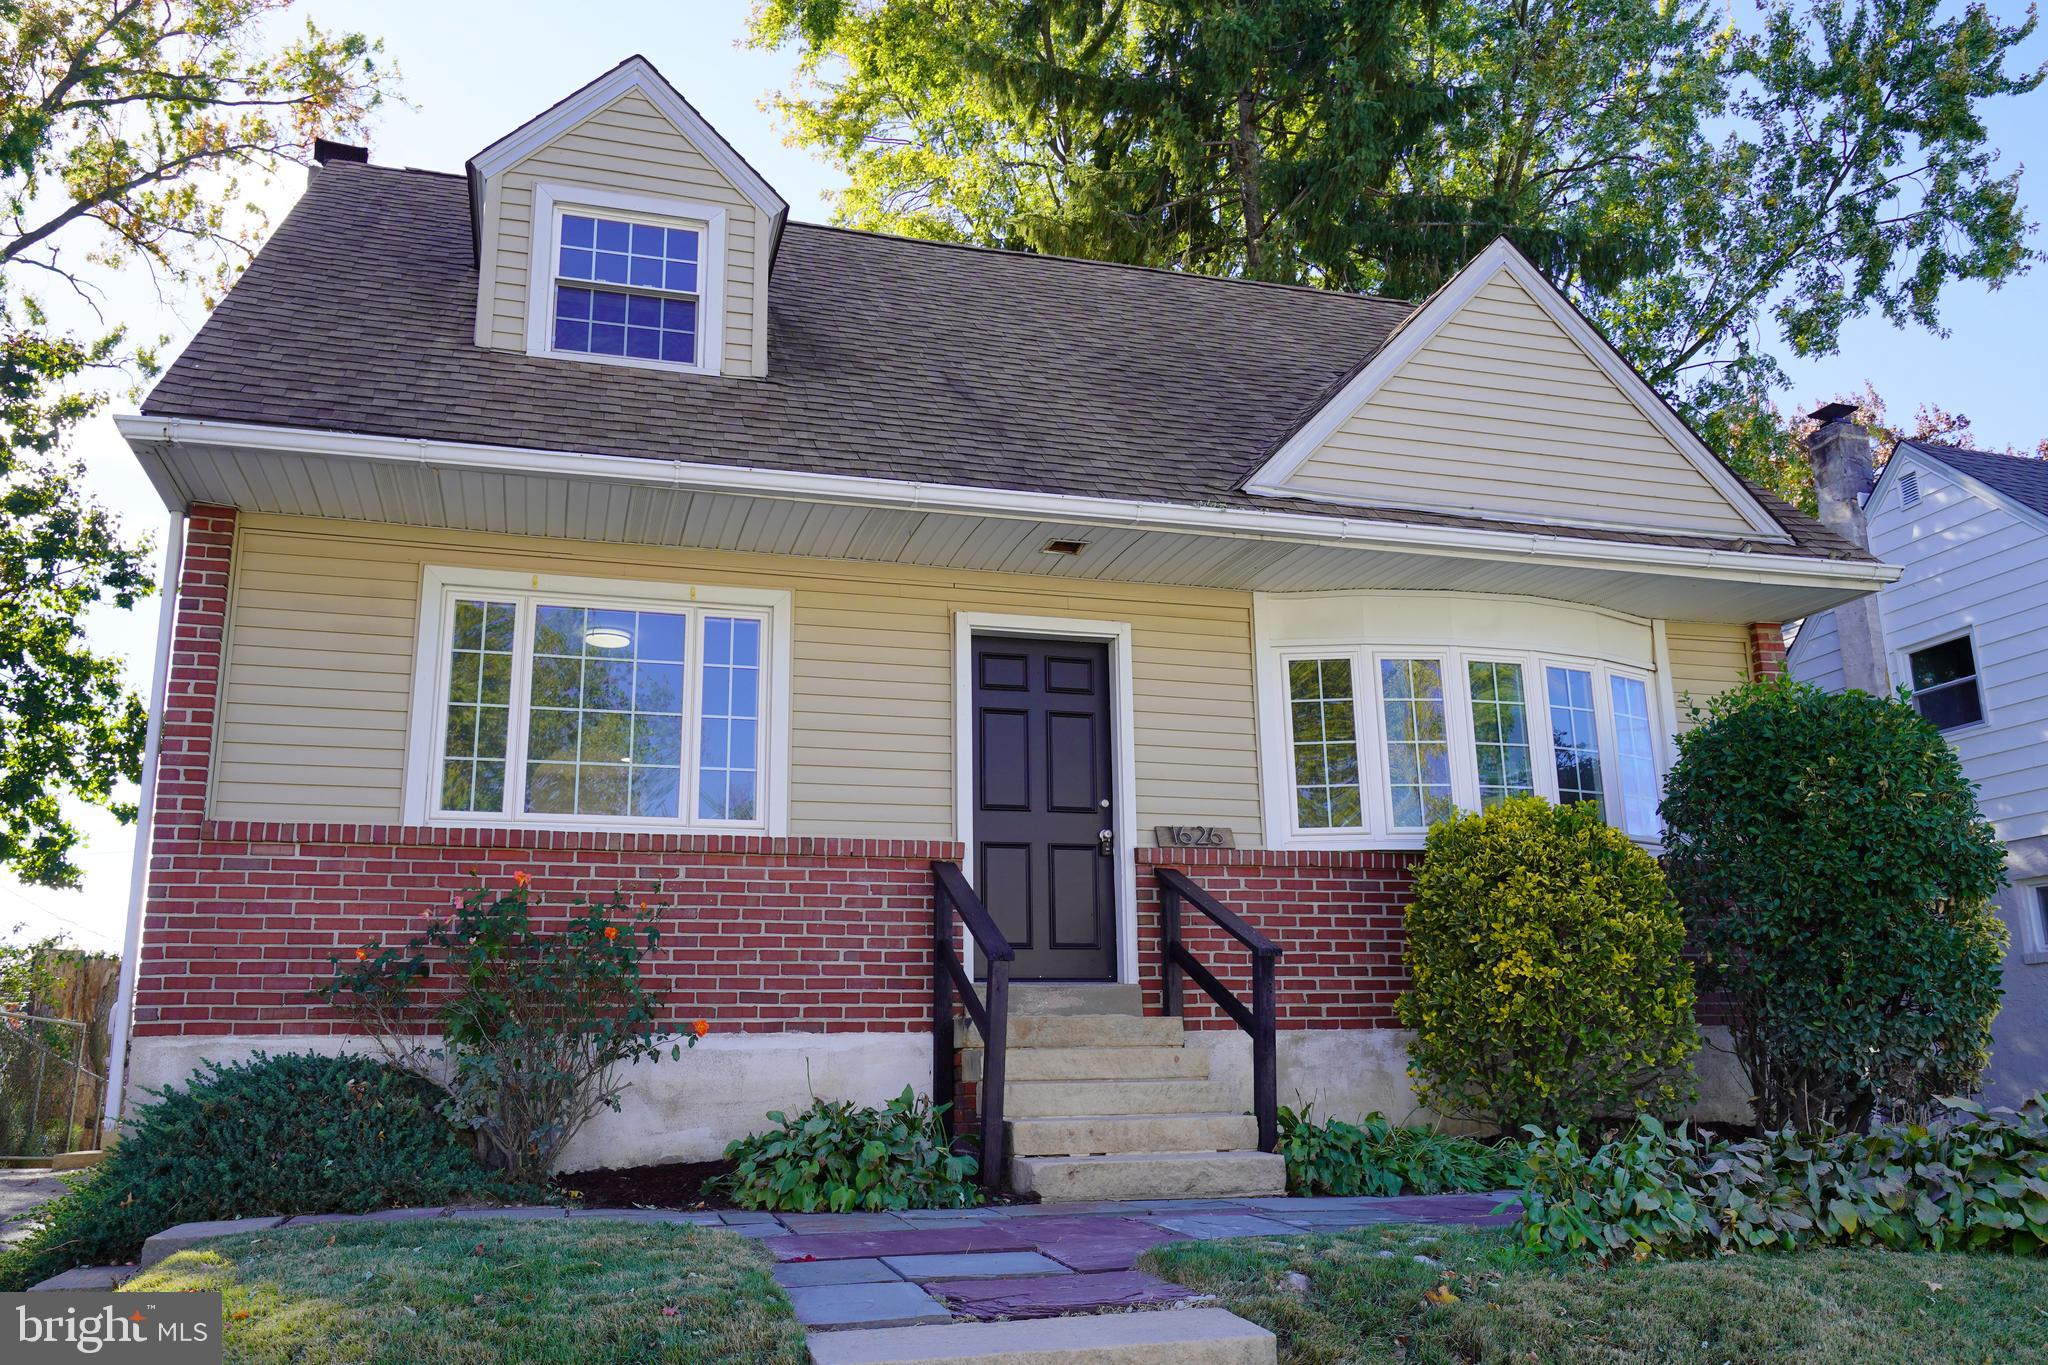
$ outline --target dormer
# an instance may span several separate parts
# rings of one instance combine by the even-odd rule
[[[767,374],[767,283],[788,205],[646,59],[635,55],[477,154],[467,165],[479,276],[475,336],[477,345],[560,360],[752,378]]]

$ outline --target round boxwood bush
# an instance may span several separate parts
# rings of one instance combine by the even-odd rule
[[[369,1057],[296,1053],[257,1057],[234,1065],[208,1064],[182,1088],[156,1092],[100,1166],[44,1210],[44,1220],[25,1242],[0,1255],[0,1290],[17,1290],[74,1266],[132,1262],[146,1238],[167,1227],[191,1221],[302,1213],[358,1213],[399,1206],[532,1197],[484,1169],[463,1137],[435,1110],[443,1094],[423,1079]]]
[[[1681,956],[1685,934],[1679,912],[1656,861],[1586,803],[1560,807],[1534,796],[1507,800],[1479,814],[1458,814],[1431,827],[1406,920],[1406,959],[1414,987],[1400,999],[1400,1019],[1416,1033],[1410,1067],[1420,1098],[1437,1112],[1503,1126],[1576,1124],[1645,1108],[1667,1112],[1688,1103],[1695,1092],[1691,1059],[1699,1045],[1691,968]]]
[[[1783,678],[1754,682],[1715,698],[1679,744],[1680,756],[1666,787],[1667,866],[1702,958],[1702,980],[1733,998],[1736,1053],[1751,1083],[1759,1128],[1862,1126],[1877,1107],[1921,1106],[1939,1096],[1972,1092],[1987,1059],[2007,938],[1990,902],[2002,878],[2003,850],[1953,749],[1910,705],[1858,691],[1835,694]]]

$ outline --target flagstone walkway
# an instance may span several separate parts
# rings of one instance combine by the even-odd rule
[[[775,1272],[805,1325],[820,1330],[1059,1316],[1119,1309],[1168,1306],[1194,1299],[1192,1292],[1133,1268],[1137,1255],[1152,1246],[1177,1240],[1299,1235],[1387,1223],[1502,1224],[1514,1221],[1514,1213],[1495,1213],[1513,1194],[1351,1198],[1192,1199],[1091,1204],[1009,1205],[966,1210],[832,1215],[696,1214],[760,1239],[779,1261]]]

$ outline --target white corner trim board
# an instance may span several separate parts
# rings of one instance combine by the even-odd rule
[[[512,447],[187,418],[123,415],[114,420],[153,483],[175,508],[184,504],[174,474],[151,446],[193,444],[440,469],[594,479],[629,484],[1028,520],[1042,519],[1322,546],[1402,551],[1563,566],[1604,567],[1762,584],[1874,589],[1899,578],[1898,566],[1857,560],[1766,554],[1736,548],[1654,545],[1542,533],[1429,525],[1279,511],[1037,492],[561,450]]]
[[[1500,237],[1441,288],[1420,311],[1410,316],[1372,359],[1320,410],[1279,448],[1244,485],[1246,492],[1267,496],[1329,500],[1289,485],[1288,481],[1337,429],[1468,304],[1486,284],[1502,273],[1510,275],[1752,527],[1752,538],[1782,542],[1790,538],[1734,474],[1697,437],[1606,340],[1512,243]]]

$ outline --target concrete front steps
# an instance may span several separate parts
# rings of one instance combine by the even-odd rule
[[[1187,1047],[1181,1019],[1139,1016],[1136,987],[1019,987],[1010,1017],[1004,1104],[1011,1187],[1046,1202],[1276,1196],[1285,1194],[1284,1160],[1256,1150],[1256,1122],[1244,1109],[1244,1099],[1209,1078],[1209,1051]],[[972,1041],[964,1052],[968,1079],[980,1081],[984,1053]]]
[[[979,1365],[1197,1365],[1273,1365],[1278,1354],[1273,1334],[1221,1308],[1192,1308],[1024,1320],[948,1324],[812,1333],[808,1341],[815,1365],[893,1365],[929,1362],[975,1362]]]

